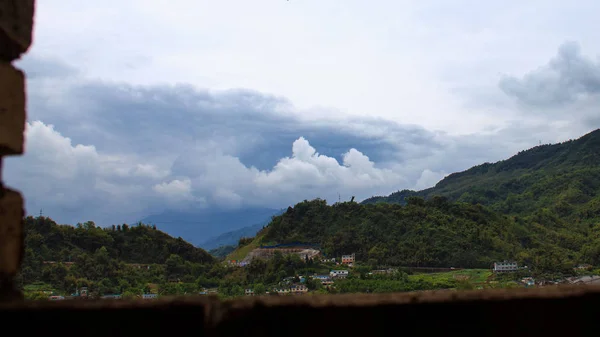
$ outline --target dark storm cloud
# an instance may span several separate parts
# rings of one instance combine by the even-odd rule
[[[135,86],[96,81],[82,81],[74,85],[66,85],[60,92],[60,102],[54,102],[55,91],[34,90],[30,96],[30,120],[39,119],[52,124],[76,143],[93,144],[99,151],[122,152],[134,152],[139,155],[150,154],[172,154],[174,149],[186,149],[192,144],[199,146],[208,141],[217,142],[221,149],[227,153],[239,157],[244,164],[263,169],[271,168],[279,159],[290,154],[290,144],[300,136],[304,136],[318,149],[319,153],[334,157],[340,161],[343,153],[353,147],[364,153],[376,162],[397,160],[406,144],[417,144],[424,148],[439,146],[433,141],[430,133],[418,126],[403,126],[387,121],[363,119],[349,122],[359,126],[352,129],[326,123],[314,123],[301,121],[289,112],[293,110],[292,104],[285,99],[248,90],[232,90],[215,93],[183,85],[167,86]],[[367,128],[385,129],[385,133],[375,136],[365,135],[360,129]],[[34,59],[22,64],[26,70],[44,68]],[[57,69],[66,68],[56,63]]]

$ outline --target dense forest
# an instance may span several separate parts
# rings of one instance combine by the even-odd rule
[[[138,294],[149,291],[148,284],[167,284],[173,280],[205,283],[211,286],[223,273],[215,267],[216,263],[213,257],[206,252],[179,238],[175,239],[153,227],[141,224],[130,226],[126,224],[104,228],[98,227],[92,221],[74,226],[56,224],[52,219],[45,217],[26,217],[24,221],[25,237],[25,255],[18,281],[23,285],[39,282],[48,284],[65,293],[74,291],[78,287],[86,286],[99,294],[115,293]]]
[[[234,267],[218,262],[201,249],[197,248],[179,238],[175,239],[150,226],[139,223],[134,226],[124,225],[107,228],[101,228],[89,222],[75,226],[59,225],[47,217],[26,217],[24,221],[26,232],[26,252],[18,282],[28,299],[48,299],[48,293],[68,295],[85,286],[93,297],[111,294],[120,294],[125,298],[138,297],[142,294],[151,293],[170,295],[196,294],[208,288],[216,289],[220,297],[228,298],[244,295],[246,289],[252,289],[255,294],[263,294],[276,288],[282,288],[300,282],[299,275],[307,275],[304,284],[314,293],[337,293],[360,292],[368,288],[370,292],[409,291],[457,287],[458,283],[451,279],[439,281],[435,280],[409,279],[406,272],[400,271],[388,276],[373,277],[368,275],[369,268],[359,267],[345,280],[340,281],[337,288],[327,288],[309,276],[316,274],[328,274],[333,265],[302,259],[297,255],[287,255],[277,254],[270,260],[254,259],[246,268]],[[248,244],[249,240],[240,240],[240,245]]]
[[[488,268],[497,260],[514,259],[526,265],[541,269],[566,270],[578,263],[598,264],[599,242],[595,233],[600,233],[600,224],[592,227],[575,225],[567,226],[551,212],[543,212],[529,219],[501,215],[480,204],[449,202],[445,197],[434,197],[428,200],[417,197],[409,197],[406,205],[384,203],[365,205],[352,202],[338,203],[328,206],[324,200],[305,201],[288,210],[284,215],[275,218],[259,236],[262,244],[294,242],[308,242],[320,244],[325,254],[337,256],[354,252],[358,259],[372,265],[480,268]]]

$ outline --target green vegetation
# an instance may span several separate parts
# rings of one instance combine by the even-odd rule
[[[493,277],[493,272],[489,269],[465,269],[450,272],[430,273],[423,273],[410,275],[408,278],[413,281],[422,281],[434,284],[454,284],[458,288],[468,289],[477,288],[484,288],[488,287],[489,282]]]
[[[231,260],[239,261],[243,260],[253,249],[259,248],[259,244],[262,240],[262,236],[259,232],[255,240],[241,239],[239,244],[237,248],[225,257],[227,261],[233,261]]]
[[[557,220],[554,226],[542,226],[546,217],[552,219],[552,215],[543,213],[545,218],[519,219],[499,214],[482,205],[448,201],[442,197],[434,197],[426,201],[418,197],[410,197],[406,205],[381,203],[364,205],[351,202],[339,203],[329,206],[323,200],[303,201],[275,219],[262,233],[262,238],[255,241],[257,245],[262,241],[283,243],[296,241],[318,243],[325,254],[335,256],[355,252],[357,259],[371,266],[382,265],[424,267],[491,268],[493,262],[506,259],[514,259],[522,264],[535,267],[539,273],[548,270],[568,271],[577,263],[595,263],[597,256],[591,248],[597,246],[598,241],[589,233],[600,230],[600,225],[590,228],[569,226]]]
[[[88,287],[91,294],[101,295],[115,293],[138,295],[152,291],[152,284],[160,284],[158,292],[168,294],[177,292],[173,285],[173,281],[192,284],[197,287],[217,284],[224,273],[211,256],[203,250],[195,247],[179,238],[175,239],[152,227],[140,224],[133,226],[126,225],[101,228],[90,222],[74,226],[59,225],[47,217],[26,217],[24,222],[26,250],[22,267],[18,280],[23,286],[25,293],[34,297],[45,291],[66,295],[73,293],[77,288]]]

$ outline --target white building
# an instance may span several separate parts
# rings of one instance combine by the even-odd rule
[[[507,272],[513,272],[518,270],[518,266],[516,262],[512,261],[506,261],[502,262],[498,262],[494,263],[494,266],[493,271],[498,273]]]
[[[254,295],[254,291],[251,289],[245,289],[245,294],[246,296],[250,296]]]
[[[348,276],[348,270],[331,270],[330,273],[330,277],[333,278],[344,278]]]
[[[306,285],[292,285],[290,288],[290,292],[297,294],[301,293],[305,293],[308,292],[308,289]]]
[[[145,299],[154,299],[158,298],[158,295],[156,294],[142,294],[142,298]]]
[[[330,276],[328,275],[316,275],[312,277],[315,280],[321,281],[319,282],[324,285],[329,285],[333,283]]]

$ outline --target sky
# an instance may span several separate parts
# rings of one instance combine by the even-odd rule
[[[33,47],[16,65],[27,73],[28,113],[25,156],[5,159],[4,182],[25,193],[27,214],[43,213],[64,224],[92,220],[105,225],[132,221],[164,210],[231,209],[243,207],[283,208],[303,200],[320,197],[331,202],[386,194],[403,189],[423,189],[434,185],[446,175],[485,162],[502,160],[533,146],[570,140],[600,127],[600,46],[598,42],[600,2],[594,1],[411,1],[255,0],[251,1],[159,0],[46,0],[37,2]]]

